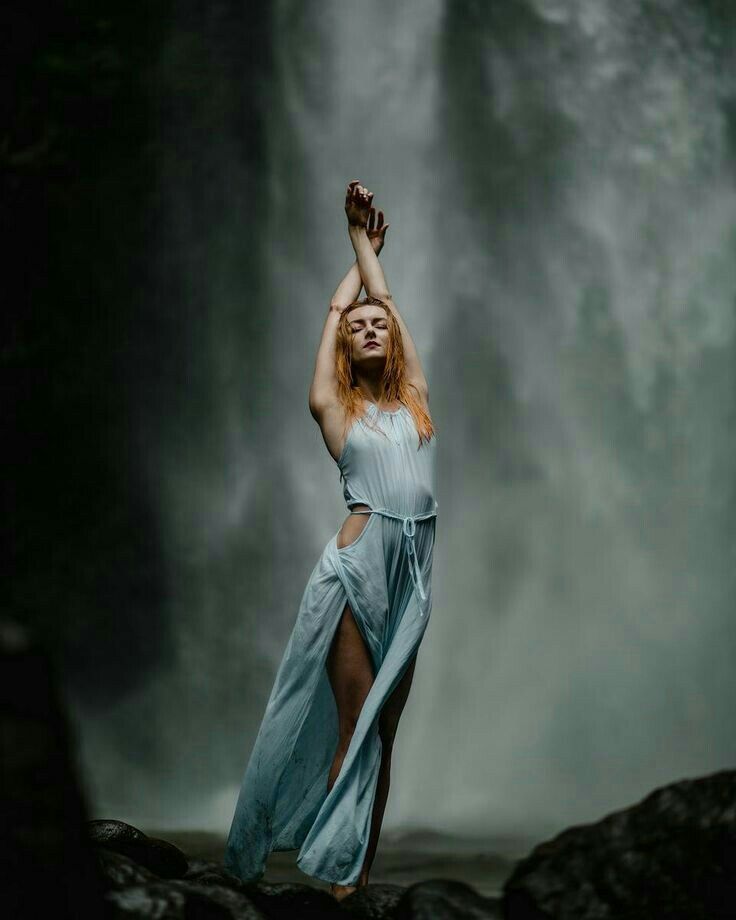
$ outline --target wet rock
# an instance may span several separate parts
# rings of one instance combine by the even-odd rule
[[[195,882],[201,885],[213,884],[232,888],[236,890],[242,890],[245,883],[226,869],[223,864],[203,859],[190,858],[188,869],[184,877],[185,881]]]
[[[736,771],[728,770],[698,779],[683,780],[654,791],[634,806],[613,813],[595,823],[573,827],[537,847],[518,864],[504,886],[504,903],[507,920],[539,920],[553,916],[557,920],[652,920],[732,920],[736,915]]]
[[[171,883],[179,890],[186,892],[191,896],[195,894],[206,897],[210,902],[227,911],[232,920],[265,920],[264,914],[258,909],[250,898],[242,891],[238,891],[229,887],[208,884],[199,885],[195,883],[176,881]],[[187,920],[191,915],[187,913]]]
[[[86,826],[89,839],[96,844],[104,846],[109,846],[114,849],[116,844],[140,841],[146,838],[145,834],[133,826],[122,821],[111,819],[96,819],[87,822]]]
[[[115,917],[166,918],[215,918],[226,917],[235,920],[262,920],[263,915],[246,896],[241,882],[224,871],[217,872],[217,864],[198,860],[203,865],[184,880],[163,880],[127,856],[101,846],[98,852],[98,860],[109,888],[105,897]]]
[[[364,887],[359,888],[340,902],[341,909],[362,920],[379,920],[392,916],[392,912],[405,891],[405,887],[393,884],[370,884]]]
[[[194,918],[198,920],[233,920],[234,914],[227,907],[217,903],[203,893],[175,887],[173,882],[159,881],[143,885],[136,885],[122,889],[108,891],[105,897],[112,911],[112,916],[115,920],[129,918],[140,918],[140,920],[174,920]]]
[[[260,881],[245,884],[243,888],[249,898],[263,914],[272,920],[333,920],[344,919],[345,913],[341,910],[340,903],[327,891],[314,888],[308,884],[288,883],[268,883]]]
[[[101,847],[97,850],[97,859],[102,875],[106,882],[108,888],[122,888],[137,885],[143,885],[160,881],[155,875],[129,857],[111,850]]]
[[[407,888],[397,904],[392,916],[398,920],[499,920],[503,917],[500,900],[492,898],[485,898],[469,885],[455,880],[435,879],[415,884]]]
[[[99,819],[87,823],[87,829],[90,839],[98,845],[126,855],[161,878],[183,878],[188,869],[188,860],[181,850],[166,841],[148,836],[138,829],[124,822],[111,819]]]
[[[128,844],[120,844],[118,851],[130,856],[134,860],[160,877],[171,879],[184,877],[188,868],[188,862],[186,856],[176,847],[167,841],[152,837],[148,837],[143,841],[132,842]]]

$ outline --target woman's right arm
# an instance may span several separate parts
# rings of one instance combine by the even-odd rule
[[[309,393],[309,407],[312,415],[319,426],[328,451],[336,462],[339,458],[344,445],[346,416],[345,410],[338,397],[337,382],[335,371],[335,359],[337,330],[342,310],[340,306],[331,304],[325,321],[316,359],[315,371]]]
[[[331,302],[325,321],[316,357],[315,370],[309,393],[309,406],[311,414],[319,422],[324,412],[338,404],[337,380],[335,370],[335,359],[337,335],[337,329],[343,307],[339,303]]]

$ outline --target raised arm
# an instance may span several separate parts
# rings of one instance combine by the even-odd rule
[[[350,239],[356,254],[357,265],[367,294],[385,302],[392,311],[401,329],[406,367],[406,376],[407,382],[414,385],[426,403],[428,399],[428,386],[414,342],[389,290],[382,268],[371,245],[367,232],[367,217],[370,212],[373,194],[358,184],[351,183],[348,187],[345,209],[348,219]]]
[[[337,306],[331,303],[324,325],[320,342],[317,353],[313,378],[309,392],[309,408],[313,417],[320,422],[325,411],[336,408],[338,401],[337,381],[335,371],[335,357],[337,338],[337,328],[342,310]]]
[[[335,375],[335,366],[336,330],[341,312],[359,297],[363,282],[356,259],[340,283],[332,296],[317,355],[315,371],[309,394],[309,408],[314,418],[318,421],[323,418],[325,408],[333,407],[337,401],[337,383]],[[371,207],[365,234],[377,259],[385,243],[385,234],[390,224],[384,223],[384,212],[379,210],[377,218],[375,209]]]
[[[330,303],[344,308],[358,299],[363,285],[363,281],[356,258],[351,267],[337,288]],[[373,250],[378,258],[384,245],[386,231],[390,225],[384,222],[384,212],[380,210],[376,216],[375,208],[371,207],[366,230],[366,234]]]

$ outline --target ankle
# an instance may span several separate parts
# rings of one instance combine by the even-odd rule
[[[334,883],[330,883],[330,892],[338,901],[343,899],[354,892],[358,886],[345,886]]]

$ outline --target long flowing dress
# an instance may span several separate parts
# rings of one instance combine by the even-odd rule
[[[378,727],[381,708],[405,672],[423,638],[432,609],[431,576],[437,508],[434,492],[436,435],[421,444],[411,413],[404,404],[397,411],[385,411],[368,401],[364,415],[353,421],[338,463],[348,510],[361,503],[372,509],[362,531],[351,544],[337,548],[337,532],[327,543],[309,578],[242,781],[225,851],[225,867],[246,882],[262,878],[269,852],[298,849],[297,866],[308,876],[343,885],[356,885],[365,859],[382,750]],[[338,713],[326,667],[329,648],[347,603],[371,655],[375,679],[365,700],[337,779],[327,793],[328,774],[338,745]]]

